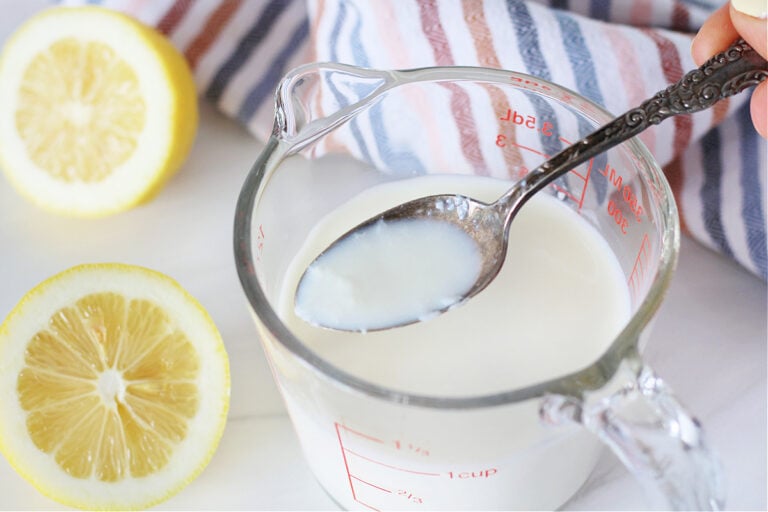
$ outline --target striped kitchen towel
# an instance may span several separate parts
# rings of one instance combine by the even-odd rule
[[[408,68],[438,65],[468,65],[507,69],[541,77],[577,91],[617,115],[683,76],[684,71],[694,67],[689,51],[693,34],[721,0],[158,0],[62,0],[63,5],[99,4],[129,13],[167,35],[190,61],[200,94],[259,137],[267,138],[272,126],[274,87],[285,72],[304,62],[331,61],[384,69]],[[696,115],[675,118],[645,132],[640,136],[664,169],[676,195],[685,232],[706,245],[729,256],[757,275],[768,277],[766,238],[767,211],[766,143],[751,126],[747,94],[742,94]]]

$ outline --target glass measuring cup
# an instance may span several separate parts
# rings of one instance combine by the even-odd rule
[[[235,249],[238,272],[275,377],[312,471],[334,500],[346,509],[556,509],[582,485],[595,463],[603,440],[640,480],[674,508],[717,508],[722,502],[718,466],[705,446],[698,423],[681,407],[639,355],[649,333],[649,325],[671,278],[678,252],[679,226],[672,194],[652,156],[634,139],[574,169],[546,190],[585,219],[604,237],[623,269],[633,313],[624,329],[592,364],[515,389],[465,396],[445,396],[413,393],[376,383],[335,367],[290,331],[275,310],[287,267],[318,219],[359,193],[381,183],[427,174],[468,174],[516,180],[551,155],[610,119],[610,115],[589,101],[554,84],[522,74],[479,68],[429,68],[399,72],[370,70],[335,64],[313,64],[293,70],[278,87],[275,126],[271,137],[244,184],[236,212]]]

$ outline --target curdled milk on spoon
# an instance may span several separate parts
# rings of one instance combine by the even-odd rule
[[[453,224],[426,219],[407,219],[393,222],[379,221],[362,230],[354,236],[335,245],[309,266],[297,289],[295,311],[302,318],[315,325],[345,330],[367,331],[407,323],[413,319],[424,321],[436,311],[458,303],[475,282],[481,267],[481,255],[473,240]]]

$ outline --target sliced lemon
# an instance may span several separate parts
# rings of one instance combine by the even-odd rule
[[[192,75],[182,55],[161,34],[126,15],[101,7],[56,7],[41,12],[23,24],[7,42],[0,60],[0,164],[18,191],[41,207],[60,213],[81,216],[102,216],[127,209],[153,197],[186,159],[193,141],[198,121],[197,100]]]
[[[85,509],[134,509],[147,507],[174,495],[202,471],[215,451],[224,429],[229,402],[229,364],[222,340],[212,320],[199,303],[169,277],[144,268],[120,264],[95,264],[76,267],[50,278],[30,291],[11,312],[0,328],[0,451],[14,468],[44,494],[64,504]]]

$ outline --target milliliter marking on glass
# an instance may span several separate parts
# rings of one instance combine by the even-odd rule
[[[512,108],[508,108],[506,112],[501,117],[500,115],[499,120],[506,123],[510,123],[536,131],[550,138],[553,134],[554,125],[550,122],[545,121],[542,123],[537,122],[536,116],[532,115],[525,115]],[[506,140],[506,136],[502,134],[499,134],[496,143],[498,145]]]
[[[597,171],[605,177],[613,191],[607,205],[607,212],[614,220],[623,235],[626,235],[630,226],[630,221],[633,220],[637,223],[642,223],[645,212],[640,200],[632,187],[627,183],[619,172],[607,162],[605,168]],[[629,214],[624,212],[628,210]]]

